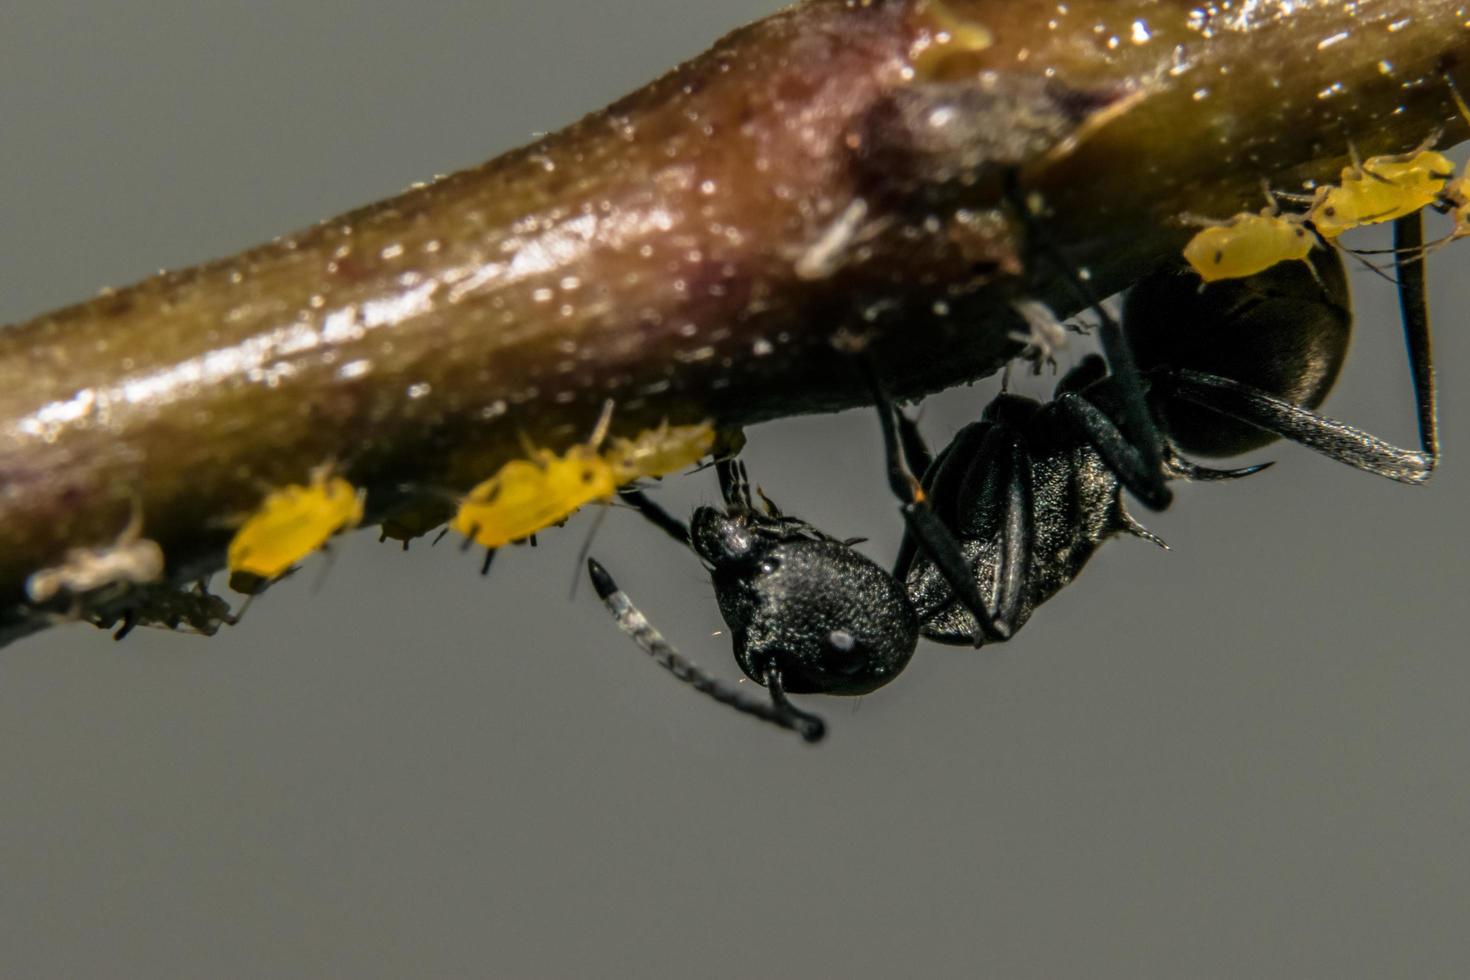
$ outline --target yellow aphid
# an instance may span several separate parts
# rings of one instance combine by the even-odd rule
[[[713,426],[706,422],[697,425],[671,426],[665,421],[659,427],[645,431],[633,439],[615,439],[604,454],[620,485],[637,479],[662,477],[694,464],[709,454],[718,437]]]
[[[1372,157],[1361,165],[1343,168],[1341,184],[1320,188],[1306,216],[1321,235],[1331,240],[1351,228],[1390,221],[1417,212],[1440,198],[1454,172],[1454,164],[1441,153],[1422,148],[1406,155]]]
[[[334,535],[357,525],[363,518],[363,496],[345,479],[331,475],[331,466],[322,466],[312,472],[310,485],[290,485],[270,493],[257,510],[239,529],[230,543],[227,554],[228,567],[232,575],[242,574],[268,580],[281,576],[296,563],[320,548]]]
[[[380,542],[392,538],[401,542],[406,551],[410,541],[421,536],[446,523],[454,514],[456,507],[452,501],[442,496],[423,495],[412,499],[388,513],[380,525]]]
[[[490,550],[526,538],[537,531],[561,521],[590,502],[612,498],[620,482],[611,464],[598,453],[594,444],[580,444],[559,455],[546,449],[536,450],[531,459],[509,461],[490,478],[475,486],[461,502],[450,527]]]
[[[529,459],[512,460],[486,480],[475,486],[461,501],[450,527],[470,540],[492,550],[523,539],[548,526],[562,521],[589,502],[611,498],[620,483],[612,466],[599,452],[611,422],[613,403],[608,400],[588,442],[573,446],[562,455],[546,449],[529,449]]]
[[[666,422],[631,439],[618,437],[602,448],[611,419],[612,402],[608,403],[590,439],[560,454],[546,449],[532,449],[529,458],[508,462],[490,478],[475,486],[463,499],[449,527],[489,550],[522,540],[547,527],[562,522],[586,504],[612,499],[619,487],[639,479],[664,476],[695,463],[708,454],[718,438],[715,428],[707,422],[688,426],[671,426]]]
[[[1196,234],[1184,248],[1183,256],[1206,282],[1252,276],[1282,261],[1305,260],[1316,242],[1299,215],[1279,215],[1269,208],[1258,214],[1242,213],[1227,221],[1206,227]]]

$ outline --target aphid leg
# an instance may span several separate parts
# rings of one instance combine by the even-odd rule
[[[1398,219],[1393,223],[1396,270],[1399,284],[1399,298],[1406,345],[1411,369],[1421,448],[1429,456],[1431,470],[1437,464],[1440,450],[1437,426],[1437,400],[1433,364],[1432,339],[1428,310],[1425,267],[1423,262],[1410,257],[1415,249],[1422,251],[1424,246],[1422,216],[1418,212]]]
[[[496,549],[487,549],[480,572],[481,576],[487,576],[490,570],[496,554]]]
[[[779,671],[768,670],[765,677],[771,701],[748,697],[738,689],[711,676],[678,652],[657,630],[618,587],[608,572],[594,559],[588,559],[588,571],[595,590],[614,617],[620,629],[661,666],[680,680],[715,700],[736,710],[797,733],[808,742],[817,742],[825,735],[825,724],[820,718],[795,708],[785,696]]]
[[[435,536],[430,545],[432,547],[436,546],[449,532],[450,528],[446,526]],[[405,542],[405,551],[407,547],[407,542]]]
[[[474,524],[470,529],[468,534],[460,546],[461,552],[467,552],[473,547],[476,537],[481,529],[479,524]],[[435,544],[438,539],[436,538]]]
[[[129,608],[123,614],[122,624],[119,628],[113,635],[114,641],[120,641],[132,632],[138,623],[138,617],[135,609]]]
[[[1017,189],[1013,188],[1013,206],[1023,222],[1028,249],[1034,249],[1051,263],[1083,306],[1093,309],[1099,319],[1098,336],[1110,371],[1123,392],[1123,428],[1144,464],[1138,480],[1128,485],[1129,490],[1146,506],[1154,510],[1164,510],[1172,500],[1172,493],[1167,485],[1163,464],[1166,441],[1148,406],[1146,386],[1117,320],[1111,315],[1087,282],[1043,231]]]
[[[313,595],[320,593],[328,574],[335,563],[337,553],[331,548],[329,543],[324,543],[320,549],[325,558],[310,590]]]
[[[1357,428],[1317,414],[1235,380],[1199,372],[1182,369],[1170,372],[1161,379],[1173,394],[1202,406],[1274,433],[1355,468],[1408,484],[1422,484],[1432,475],[1435,460],[1429,453],[1402,449]]]
[[[675,517],[650,498],[640,489],[631,488],[620,491],[619,497],[634,508],[649,522],[679,543],[687,547],[691,542],[689,526],[685,522]]]

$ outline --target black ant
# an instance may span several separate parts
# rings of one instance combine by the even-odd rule
[[[1353,467],[1407,483],[1422,483],[1432,474],[1438,455],[1429,330],[1422,266],[1399,263],[1400,298],[1418,408],[1422,452],[1400,449],[1356,428],[1314,413],[1335,382],[1352,332],[1346,278],[1335,251],[1315,253],[1312,271],[1290,262],[1247,279],[1212,284],[1206,290],[1171,268],[1136,285],[1125,302],[1123,364],[1137,356],[1140,392],[1118,371],[1117,342],[1105,345],[1112,374],[1094,354],[1065,376],[1050,403],[1003,393],[988,406],[981,421],[965,427],[931,464],[913,425],[899,414],[873,378],[891,485],[909,527],[893,574],[802,520],[755,507],[740,464],[719,464],[724,510],[699,508],[690,529],[636,493],[629,500],[667,533],[690,544],[710,568],[721,613],[732,631],[737,661],[747,676],[769,689],[770,702],[748,696],[700,671],[665,641],[596,561],[588,562],[594,585],[626,633],[676,675],[718,700],[817,741],[826,732],[822,720],[790,704],[786,693],[865,694],[891,681],[911,659],[919,634],[947,643],[992,643],[1010,638],[1035,608],[1074,578],[1100,543],[1120,531],[1152,538],[1123,508],[1122,489],[1157,510],[1170,501],[1159,489],[1167,479],[1231,479],[1255,473],[1269,463],[1233,470],[1212,470],[1183,458],[1180,448],[1207,455],[1232,455],[1284,437]],[[1130,401],[1145,403],[1159,437],[1151,447],[1130,418]],[[1396,246],[1412,247],[1420,218],[1415,214],[1396,223]],[[1105,330],[1120,327],[1099,307]]]

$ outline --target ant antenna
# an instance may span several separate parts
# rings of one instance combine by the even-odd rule
[[[766,671],[765,680],[771,695],[770,703],[749,697],[739,690],[716,679],[679,653],[657,630],[618,587],[610,575],[595,559],[588,558],[588,571],[595,590],[614,617],[619,627],[661,666],[680,680],[715,700],[740,712],[763,720],[798,734],[809,743],[820,741],[825,735],[825,723],[818,717],[794,707],[786,697],[779,670],[771,668]]]

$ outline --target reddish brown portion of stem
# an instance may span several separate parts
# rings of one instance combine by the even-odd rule
[[[1465,135],[1438,72],[1470,49],[1462,9],[1442,0],[1247,4],[1249,12],[1201,16],[1187,3],[1120,0],[1056,3],[952,0],[945,15],[917,0],[813,0],[732,34],[708,53],[570,129],[468,171],[229,259],[163,276],[3,331],[0,344],[0,606],[16,606],[25,577],[75,545],[108,541],[125,525],[135,499],[176,575],[217,565],[231,517],[251,510],[266,487],[304,479],[312,467],[331,459],[381,505],[400,483],[464,487],[519,450],[519,434],[558,448],[583,437],[607,397],[617,401],[615,431],[712,418],[731,425],[864,403],[861,377],[831,343],[836,333],[865,337],[895,393],[913,396],[994,371],[1018,350],[1010,300],[1035,293],[1065,313],[1081,305],[1050,268],[1025,262],[1001,194],[1011,172],[1045,204],[1038,225],[1109,294],[1175,252],[1188,232],[1174,220],[1183,211],[1224,216],[1257,203],[1262,178],[1279,187],[1336,176],[1350,135],[1364,155],[1409,147],[1441,124]],[[992,42],[985,49],[911,59],[956,16]]]

